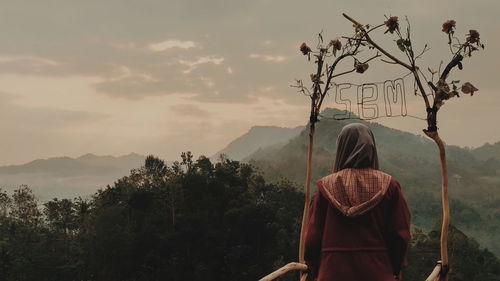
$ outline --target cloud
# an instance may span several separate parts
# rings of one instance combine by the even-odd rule
[[[3,101],[0,105],[0,123],[3,128],[12,127],[12,124],[22,124],[22,129],[19,128],[14,130],[33,131],[46,131],[63,130],[75,126],[100,121],[108,117],[106,115],[99,113],[92,113],[84,111],[68,110],[54,107],[38,106],[26,106],[20,105],[16,102],[21,96],[8,93],[2,92],[0,94],[0,101]]]
[[[144,72],[137,71],[130,68],[131,67],[123,66],[118,66],[115,72],[115,75],[109,78],[109,81],[117,81],[122,80],[128,78],[134,78],[149,82],[157,82],[160,81],[156,78],[154,78],[152,74]]]
[[[203,83],[207,86],[207,88],[211,89],[215,87],[216,85],[216,84],[213,80],[213,79],[206,77],[202,77],[200,78]]]
[[[325,28],[324,36],[326,40],[352,32],[352,26],[339,14],[332,16],[330,8],[339,5],[323,0],[319,2],[327,8],[317,11],[313,19],[330,19],[326,21],[308,20],[304,13],[309,7],[294,0],[295,6],[284,0],[262,1],[224,0],[205,1],[201,0],[155,2],[144,5],[135,10],[131,4],[117,5],[114,1],[106,2],[92,0],[83,2],[76,6],[62,0],[55,0],[61,9],[54,9],[42,3],[32,3],[29,7],[22,1],[15,1],[5,5],[4,27],[13,29],[0,38],[0,73],[33,74],[43,76],[81,76],[101,79],[94,87],[101,93],[112,97],[133,99],[177,93],[196,94],[196,99],[213,102],[247,102],[257,95],[285,99],[291,103],[303,102],[287,85],[295,78],[306,80],[313,68],[300,53],[297,46],[304,41],[314,45],[317,32]],[[478,28],[489,49],[494,49],[499,45],[493,25],[481,26],[481,22],[464,14],[481,14],[482,19],[494,19],[496,15],[485,0],[479,0],[474,3],[461,2],[448,11],[445,4],[440,4],[436,14],[445,10],[459,19],[461,34],[465,35],[467,28]],[[433,69],[446,53],[446,41],[439,27],[445,19],[433,19],[412,11],[408,16],[413,24],[414,36],[420,44],[427,42],[432,43],[432,51],[425,55]],[[467,74],[481,68],[483,75],[472,81],[483,89],[496,89],[491,55],[474,57],[474,64],[466,65]],[[371,5],[366,13],[362,12],[357,17],[364,22],[375,24],[384,20],[383,16],[387,9],[384,5]],[[374,81],[387,78],[386,68],[401,73],[399,69],[375,63],[369,67],[385,70],[371,72],[359,79]],[[400,15],[409,10],[404,2],[391,3],[391,14]],[[342,0],[342,6],[351,14],[360,3]],[[424,0],[417,5],[423,12],[433,1]],[[258,89],[269,85],[274,87],[273,93],[260,93]],[[98,11],[89,23],[88,14],[82,11]],[[281,13],[284,5],[290,6],[286,13]],[[354,75],[340,81],[358,78]],[[119,70],[124,65],[130,72]],[[52,21],[43,21],[48,16]]]
[[[494,128],[497,119],[495,108],[499,106],[497,78],[498,57],[494,52],[500,45],[495,24],[487,24],[496,20],[500,1],[483,0],[471,1],[421,1],[366,1],[366,9],[359,10],[360,1],[336,1],[320,0],[314,7],[302,1],[272,0],[247,1],[243,0],[105,1],[93,0],[83,1],[51,0],[52,6],[43,1],[4,1],[2,19],[3,34],[0,38],[0,73],[3,90],[22,97],[0,95],[0,124],[3,134],[0,143],[4,163],[63,153],[124,153],[134,150],[145,153],[172,152],[176,157],[179,151],[193,149],[199,152],[215,151],[252,125],[261,124],[289,126],[303,123],[308,113],[306,98],[288,86],[294,78],[307,80],[315,65],[300,54],[298,47],[303,41],[315,47],[318,32],[324,29],[324,40],[352,34],[352,25],[334,8],[339,7],[361,22],[375,25],[384,22],[384,14],[408,16],[412,24],[412,36],[419,51],[426,42],[432,49],[423,57],[421,66],[437,69],[440,61],[448,57],[447,39],[441,31],[441,25],[451,14],[458,23],[457,36],[465,37],[469,29],[478,29],[487,46],[487,50],[464,63],[464,71],[453,72],[453,78],[472,82],[482,90],[478,95],[448,101],[441,120],[443,136],[452,142],[469,143],[499,140],[498,130],[483,130],[488,126]],[[362,83],[393,78],[407,73],[402,69],[373,61],[365,75],[347,75],[334,82]],[[387,122],[401,120],[399,128],[416,132],[425,126],[419,119],[413,128],[409,124],[413,118],[386,118]],[[373,37],[399,55],[397,47],[382,29],[373,32]],[[459,136],[460,127],[478,128],[470,137]],[[352,61],[348,60],[338,68],[338,72],[352,68]],[[69,79],[83,81],[66,84],[63,88],[60,82]],[[51,82],[32,83],[30,76]],[[329,96],[323,106],[331,106],[335,101]],[[160,140],[157,134],[177,134]],[[102,112],[105,116],[96,116],[91,111]]]
[[[171,40],[166,40],[161,42],[148,44],[148,47],[151,51],[160,52],[170,49],[174,48],[187,49],[194,48],[196,45],[196,43],[192,41],[182,41],[175,39],[169,39]]]
[[[58,65],[59,63],[51,59],[39,57],[31,56],[21,56],[16,55],[12,56],[0,56],[0,64],[13,63],[19,63],[28,64],[32,66],[45,65]]]
[[[280,63],[286,61],[287,59],[286,57],[277,55],[277,56],[266,55],[252,54],[251,53],[250,58],[254,59],[258,59],[262,60],[266,62]]]
[[[138,100],[153,96],[163,96],[175,94],[179,94],[193,98],[202,95],[210,95],[221,90],[216,87],[222,79],[228,75],[225,68],[219,66],[223,59],[215,57],[203,57],[193,61],[175,62],[171,63],[169,67],[161,68],[162,72],[146,67],[146,69],[134,69],[128,66],[122,66],[115,68],[114,75],[93,84],[94,89],[111,97],[115,97],[132,100]],[[189,74],[191,71],[200,68],[199,72]]]
[[[212,114],[198,106],[191,104],[177,104],[169,107],[171,111],[172,111],[180,116],[187,117],[197,118],[201,116],[205,118],[211,116],[212,116]]]
[[[273,41],[271,40],[266,40],[261,43],[261,44],[265,46],[269,46],[273,44]]]
[[[6,104],[7,104],[16,99],[19,98],[19,95],[16,95],[11,93],[0,91],[0,108]]]
[[[129,99],[141,99],[146,96],[171,94],[175,92],[175,90],[163,81],[158,81],[150,79],[146,76],[136,75],[124,76],[126,77],[108,79],[94,84],[94,87],[97,91],[105,93],[113,97],[119,97]]]
[[[225,60],[223,59],[225,58],[212,55],[213,56],[203,56],[193,61],[183,60],[179,60],[179,63],[183,65],[189,67],[183,71],[183,73],[188,74],[194,70],[199,66],[204,64],[211,63],[215,65],[219,65]]]
[[[21,55],[4,55],[0,57],[0,72],[9,73],[20,73],[41,74],[49,72],[52,73],[58,69],[62,64],[62,63],[50,58],[40,57],[41,56]]]

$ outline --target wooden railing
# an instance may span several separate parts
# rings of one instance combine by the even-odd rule
[[[282,267],[258,280],[261,281],[270,281],[275,279],[283,275],[288,272],[296,270],[305,271],[307,270],[307,265],[301,263],[293,262]],[[442,274],[441,275],[442,265],[441,261],[438,261],[435,267],[429,276],[427,277],[425,281],[438,281],[442,280],[441,278],[446,276],[446,273]],[[302,274],[301,279],[306,278],[306,274]]]

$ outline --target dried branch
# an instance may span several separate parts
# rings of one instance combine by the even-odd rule
[[[384,60],[385,59],[381,59],[381,61],[389,64],[399,64],[397,62]]]
[[[290,85],[290,87],[296,88],[300,89],[297,91],[300,92],[307,96],[310,96],[311,94],[310,90],[306,87],[303,84],[302,80],[296,79],[296,85]]]
[[[334,78],[350,73],[354,72],[357,69],[355,68],[352,69],[348,71],[345,71],[332,76],[332,78]],[[376,55],[370,58],[363,62],[361,63],[364,64],[365,64],[374,59],[381,56],[378,52]]]
[[[427,95],[419,76],[417,72],[418,68],[415,64],[415,58],[414,60],[412,49],[410,48],[411,53],[409,54],[406,53],[412,65],[410,65],[402,61],[394,56],[374,42],[360,23],[344,13],[343,16],[350,21],[362,32],[362,36],[375,48],[377,49],[390,59],[396,64],[398,64],[410,70],[413,74],[418,88],[421,93],[425,103],[428,113],[428,126],[427,130],[432,131],[437,130],[435,114],[436,116],[437,110],[431,108]],[[398,29],[397,32],[401,39],[401,35]],[[407,29],[408,37],[409,35],[409,29]]]
[[[439,79],[445,81],[449,74],[452,69],[460,64],[463,59],[463,56],[459,54],[457,55],[454,56],[454,57],[448,64],[443,71]]]
[[[420,54],[415,57],[415,60],[421,58],[423,54],[430,50],[430,47],[429,49],[427,44],[425,44],[424,48]]]
[[[408,70],[413,71],[412,67],[392,55],[382,48],[371,39],[367,32],[361,24],[344,13],[343,12],[343,16],[353,23],[360,31],[362,31],[363,35],[370,44],[395,62],[407,68]]]
[[[382,23],[382,24],[376,26],[368,30],[366,33],[368,33],[372,32],[372,31],[377,29],[385,25],[385,24]]]

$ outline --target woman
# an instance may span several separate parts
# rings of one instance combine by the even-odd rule
[[[312,277],[318,281],[382,281],[397,280],[401,278],[401,268],[406,265],[406,255],[410,234],[410,214],[398,182],[389,175],[378,171],[379,166],[374,137],[370,129],[362,124],[355,123],[344,126],[337,139],[337,151],[333,173],[317,181],[318,190],[313,203],[305,239],[305,259]]]

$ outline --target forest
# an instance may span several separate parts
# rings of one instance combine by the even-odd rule
[[[303,203],[301,187],[285,179],[271,183],[265,180],[262,170],[252,165],[232,160],[222,156],[214,164],[209,158],[202,156],[195,160],[190,152],[181,153],[181,160],[169,165],[155,156],[148,156],[143,166],[96,193],[89,199],[54,199],[41,204],[28,186],[21,186],[11,194],[4,191],[0,192],[0,281],[52,280],[140,281],[151,280],[256,280],[284,264],[297,259],[298,242]],[[494,254],[453,226],[450,235],[450,258],[453,269],[451,280],[500,281],[500,262]],[[414,226],[408,265],[404,272],[404,280],[424,280],[439,256],[439,227],[426,232]],[[296,272],[284,276],[279,280],[297,280]]]

